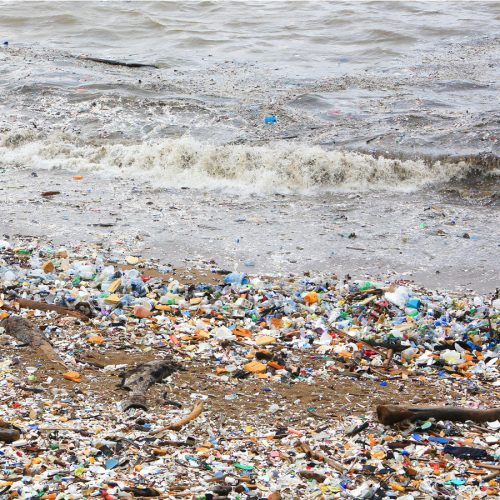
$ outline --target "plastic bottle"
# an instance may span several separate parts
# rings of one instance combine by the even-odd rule
[[[401,309],[403,309],[407,302],[409,298],[409,293],[407,288],[399,286],[394,292],[389,292],[385,293],[385,297],[387,300]]]
[[[228,328],[224,326],[219,327],[215,328],[211,332],[217,340],[232,340],[236,339],[236,338]]]
[[[319,339],[317,341],[319,345],[330,345],[332,342],[332,338],[326,330],[325,332],[323,332]]]
[[[6,282],[14,282],[16,279],[16,274],[10,270],[7,270],[3,275],[3,281]]]
[[[239,285],[248,284],[249,282],[245,274],[243,273],[238,273],[234,272],[225,276],[224,281],[225,284],[230,284]]]
[[[412,359],[419,351],[419,349],[418,348],[410,347],[401,352],[401,358],[404,360],[408,361]]]

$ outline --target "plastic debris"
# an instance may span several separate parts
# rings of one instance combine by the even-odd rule
[[[498,385],[500,300],[497,295],[483,296],[425,290],[409,283],[341,280],[334,275],[267,277],[212,271],[213,264],[188,271],[186,280],[177,269],[142,258],[124,244],[119,251],[104,252],[101,247],[58,248],[36,240],[0,241],[0,317],[5,323],[0,328],[0,387],[4,403],[0,416],[1,462],[0,493],[7,498],[125,498],[140,497],[241,498],[428,498],[447,497],[470,498],[499,495],[500,422],[496,421],[494,405]],[[397,403],[397,412],[406,411],[404,427],[389,427],[375,419],[375,408],[381,398]],[[414,412],[438,403],[441,413]],[[33,344],[33,337],[46,346],[47,355]],[[488,418],[473,423],[479,412],[487,412]],[[26,329],[9,329],[21,320]]]
[[[263,120],[264,123],[267,124],[272,124],[277,123],[278,119],[279,118],[275,115],[266,115]]]

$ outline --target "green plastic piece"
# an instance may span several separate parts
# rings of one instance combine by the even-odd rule
[[[254,467],[250,465],[246,465],[238,463],[234,463],[233,466],[239,469],[246,470],[252,470],[253,468]]]
[[[359,290],[363,291],[364,290],[369,289],[374,287],[374,284],[369,281],[366,281],[366,282],[359,286]]]

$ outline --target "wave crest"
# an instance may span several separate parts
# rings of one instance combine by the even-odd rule
[[[217,145],[204,143],[188,137],[138,143],[120,143],[108,141],[90,141],[74,136],[61,133],[48,137],[42,137],[34,132],[19,132],[13,131],[4,135],[0,144],[0,164],[7,167],[25,167],[35,169],[64,169],[74,171],[100,171],[123,176],[146,176],[158,186],[187,186],[199,188],[242,187],[251,192],[326,190],[399,190],[418,189],[430,184],[443,183],[464,178],[478,168],[466,161],[455,162],[389,159],[381,156],[375,157],[363,153],[326,150],[319,146],[306,145],[299,143],[280,143],[261,145],[235,144]],[[490,169],[486,174],[498,174]]]

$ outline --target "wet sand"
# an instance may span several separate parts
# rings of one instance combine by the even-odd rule
[[[484,188],[477,190],[458,186],[441,190],[436,187],[413,193],[384,192],[348,193],[325,193],[320,195],[276,194],[272,196],[244,195],[238,192],[173,188],[154,188],[150,178],[125,179],[109,175],[84,172],[82,181],[72,179],[79,172],[55,171],[37,171],[36,175],[29,169],[4,169],[0,174],[0,196],[2,200],[1,237],[34,236],[58,244],[98,243],[119,255],[133,253],[181,268],[210,267],[271,275],[322,271],[335,272],[340,277],[349,274],[354,278],[407,279],[425,287],[455,290],[472,290],[482,293],[493,292],[500,281],[498,262],[499,234],[495,192]],[[41,196],[46,191],[59,191],[55,196]]]

